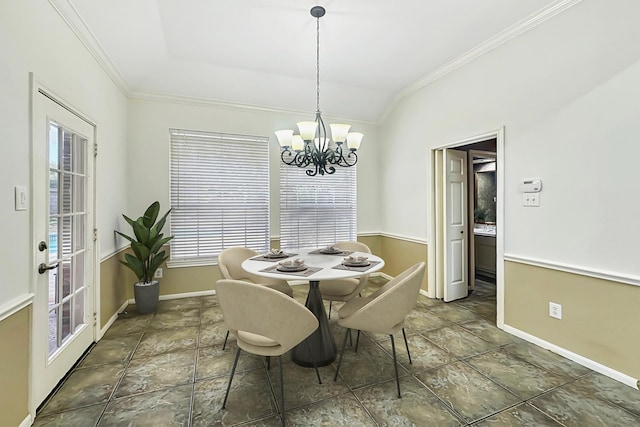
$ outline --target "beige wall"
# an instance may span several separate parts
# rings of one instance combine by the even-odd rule
[[[118,261],[123,257],[124,250],[103,260],[100,266],[101,289],[100,294],[100,327],[103,327],[126,301],[133,298],[133,285],[136,279],[132,272]],[[377,235],[358,236],[358,240],[368,245],[373,253],[382,257],[386,264],[382,272],[394,276],[417,262],[426,261],[426,245],[390,237],[385,237]],[[163,264],[163,277],[160,281],[160,292],[161,296],[207,291],[212,291],[217,280],[221,278],[221,273],[217,265],[191,267],[169,268]],[[279,239],[271,239],[271,248],[279,248]],[[426,290],[426,273],[422,288]]]
[[[379,255],[381,252],[381,236],[377,235],[369,235],[365,236],[358,236],[357,240],[367,245],[370,249],[373,254]]]
[[[640,287],[539,267],[512,262],[505,262],[505,324],[513,327],[625,374],[635,378],[640,378],[640,340],[637,327],[640,323]],[[562,321],[548,316],[549,301],[562,304]]]
[[[385,266],[382,271],[391,276],[395,276],[418,262],[423,262],[427,263],[427,245],[422,243],[415,242],[388,236],[380,236],[380,250],[376,253],[385,260]],[[427,289],[427,273],[426,270],[421,287],[425,292]]]
[[[128,298],[125,287],[120,286],[122,270],[126,268],[120,264],[119,260],[122,256],[122,253],[111,256],[101,261],[100,266],[100,294],[99,298],[100,312],[100,329],[104,326],[124,303]]]
[[[125,302],[134,297],[133,285],[137,280],[133,272],[119,262],[125,251],[122,251],[103,260],[100,265],[100,327],[102,328]],[[163,277],[160,281],[160,296],[208,291],[212,291],[215,283],[221,276],[217,265],[207,266],[172,268],[163,265]]]
[[[0,426],[17,426],[28,416],[29,359],[29,352],[31,305],[0,321],[0,343],[2,343],[2,350],[0,350]]]

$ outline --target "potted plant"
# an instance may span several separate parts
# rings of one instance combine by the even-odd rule
[[[116,230],[117,234],[130,241],[133,254],[126,253],[120,262],[134,272],[138,280],[134,287],[134,293],[136,308],[139,313],[148,313],[155,312],[159,298],[159,282],[154,277],[156,270],[167,260],[168,256],[162,248],[173,236],[164,237],[162,231],[171,208],[157,221],[160,208],[159,201],[154,201],[146,210],[142,216],[134,220],[123,214],[124,218],[133,229],[134,238]]]

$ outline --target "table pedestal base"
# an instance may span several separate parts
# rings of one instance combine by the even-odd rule
[[[292,350],[292,361],[300,366],[309,367],[314,367],[314,358],[317,366],[325,366],[330,364],[335,360],[337,352],[336,345],[330,330],[326,312],[320,291],[319,290],[319,281],[310,281],[310,286],[305,305],[316,317],[319,322],[319,328]]]

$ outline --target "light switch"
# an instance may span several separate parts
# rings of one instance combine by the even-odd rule
[[[25,186],[15,186],[15,210],[18,211],[27,210],[28,202],[28,197],[27,190]]]

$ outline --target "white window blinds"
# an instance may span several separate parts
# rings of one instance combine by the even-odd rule
[[[175,236],[171,243],[171,260],[175,262],[194,263],[212,262],[225,247],[242,246],[263,252],[269,248],[269,211],[268,138],[174,129],[170,129],[171,141],[170,180],[172,211],[170,217],[171,233]]]
[[[282,249],[291,249],[321,247],[333,244],[338,241],[356,240],[357,235],[356,210],[357,205],[356,194],[356,166],[346,168],[338,167],[335,174],[311,177],[306,175],[305,170],[297,167],[288,166],[281,163],[280,167],[281,185],[280,208],[280,243]]]

